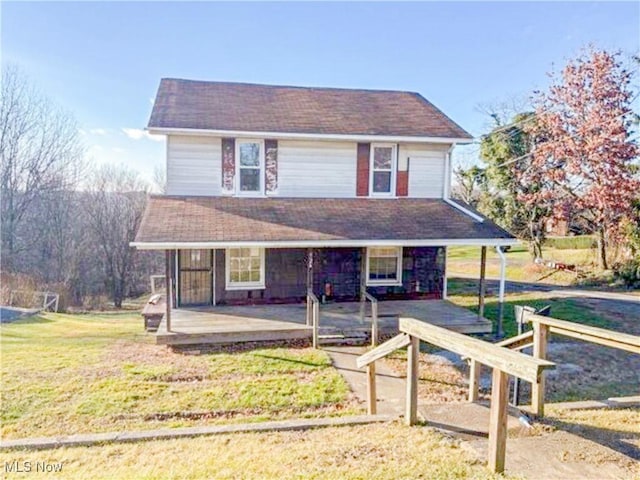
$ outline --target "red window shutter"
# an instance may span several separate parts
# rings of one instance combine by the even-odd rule
[[[408,169],[404,171],[397,171],[396,182],[397,183],[396,188],[396,196],[401,197],[408,196],[408,182],[409,174]]]
[[[277,140],[265,140],[265,191],[267,194],[276,192],[278,185],[277,156]]]
[[[356,196],[369,196],[369,185],[370,151],[370,143],[358,143],[357,148],[357,161]]]
[[[235,138],[223,138],[222,141],[222,192],[228,194],[234,192],[235,162]]]

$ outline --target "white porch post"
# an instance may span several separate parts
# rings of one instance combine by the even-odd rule
[[[309,294],[313,292],[313,249],[309,248],[307,251],[307,268],[306,291],[306,322],[309,327],[313,324],[313,305],[310,298]]]
[[[506,266],[507,261],[505,255],[500,246],[496,246],[496,251],[500,259],[500,272],[499,295],[499,311],[497,324],[496,335],[499,339],[503,336],[502,328],[504,313],[504,300],[505,288]]]

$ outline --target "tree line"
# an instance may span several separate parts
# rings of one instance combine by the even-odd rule
[[[591,47],[572,60],[559,72],[550,75],[551,81],[547,89],[533,92],[530,107],[519,111],[496,108],[488,110],[494,126],[480,139],[480,165],[460,166],[454,170],[457,195],[486,214],[519,238],[528,241],[534,257],[541,257],[548,224],[561,222],[576,233],[591,234],[597,238],[598,263],[601,269],[610,269],[610,251],[613,246],[626,246],[629,261],[638,265],[640,278],[639,240],[640,236],[640,183],[637,163],[640,152],[637,142],[638,117],[632,109],[638,87],[633,84],[635,69],[624,67],[620,52],[610,52]],[[639,63],[637,56],[634,60],[636,68]]]
[[[1,257],[3,295],[12,289],[30,288],[34,290],[50,290],[62,294],[63,304],[71,306],[95,305],[106,296],[119,308],[127,296],[138,295],[148,290],[148,275],[161,271],[161,259],[154,253],[137,251],[129,246],[140,223],[150,186],[135,172],[124,166],[93,166],[87,162],[77,123],[71,114],[61,109],[34,87],[16,65],[3,67],[0,103],[0,171]]]

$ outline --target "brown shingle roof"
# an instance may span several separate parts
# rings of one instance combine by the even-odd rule
[[[151,196],[135,241],[143,243],[223,242],[244,242],[308,241],[411,240],[512,239],[511,235],[488,220],[480,223],[440,199],[381,199],[259,198]]]
[[[177,79],[162,79],[158,90],[148,128],[174,128],[237,131],[322,134],[416,136],[454,138],[472,138],[469,134],[419,94],[410,92],[276,86],[236,83],[198,81]]]

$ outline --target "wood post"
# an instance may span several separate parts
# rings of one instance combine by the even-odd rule
[[[172,293],[172,276],[171,253],[168,249],[165,252],[165,282],[166,290],[165,297],[166,311],[165,315],[166,319],[166,331],[171,333],[171,311],[173,294]]]
[[[479,307],[478,314],[479,318],[483,318],[484,316],[486,285],[485,279],[486,275],[486,265],[487,247],[482,245],[481,250],[481,262],[480,267],[479,290]]]
[[[500,473],[504,472],[505,462],[507,423],[508,389],[508,375],[504,372],[494,367],[492,378],[492,385],[490,415],[488,457],[488,466],[493,472]]]
[[[379,336],[378,329],[378,305],[377,301],[373,301],[371,305],[372,315],[372,338],[371,340],[374,347],[378,345]]]
[[[418,385],[419,372],[418,371],[418,356],[420,339],[414,336],[410,336],[410,343],[407,349],[407,383],[406,406],[405,423],[409,426],[416,424],[417,419]]]
[[[547,355],[547,346],[549,331],[549,327],[539,322],[533,322],[533,357],[539,359],[545,360]],[[532,410],[537,416],[542,417],[544,413],[545,381],[545,374],[543,370],[539,375],[537,382],[532,384],[531,401],[532,399]]]
[[[375,362],[371,362],[367,367],[367,407],[369,415],[375,415],[377,412],[377,404],[376,381],[376,373]]]
[[[481,369],[481,364],[475,360],[471,359],[470,361],[469,384],[469,388],[468,401],[472,403],[478,401],[479,397],[479,388]]]

